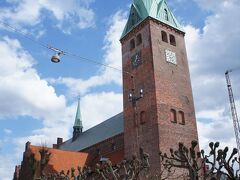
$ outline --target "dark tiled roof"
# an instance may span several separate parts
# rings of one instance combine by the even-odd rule
[[[98,143],[117,135],[123,133],[123,128],[124,130],[123,123],[123,113],[121,113],[103,122],[84,132],[73,142],[72,143],[72,139],[70,139],[63,143],[59,148],[60,149],[64,150],[79,151]]]

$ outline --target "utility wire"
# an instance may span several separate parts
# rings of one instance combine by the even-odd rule
[[[30,34],[23,31],[17,28],[12,26],[7,23],[4,22],[0,20],[0,24],[1,24],[6,27],[10,29],[14,32],[19,34],[25,38],[30,40],[35,43],[45,48],[50,49],[48,45],[45,45],[45,43],[38,41],[33,38],[32,38]]]
[[[112,66],[102,63],[95,61],[91,59],[86,58],[75,54],[73,54],[69,52],[63,51],[65,55],[73,57],[77,59],[81,59],[79,60],[84,61],[91,63],[101,66],[103,66],[117,71],[122,72],[127,74],[132,75],[130,72],[124,71],[117,67]]]
[[[31,37],[31,34],[24,32],[13,26],[7,23],[0,20],[0,24],[1,24],[6,27],[12,30],[16,33],[19,34],[25,38],[35,43],[36,44],[40,45],[42,47],[46,48],[55,52],[55,53],[59,53],[61,55],[65,55],[73,57],[82,61],[89,62],[93,64],[100,65],[98,66],[103,66],[114,70],[128,74],[132,76],[132,74],[130,72],[124,71],[120,68],[112,66],[102,63],[98,62],[94,60],[77,55],[60,49],[53,47],[49,45],[46,45],[46,43],[39,41],[38,41]]]

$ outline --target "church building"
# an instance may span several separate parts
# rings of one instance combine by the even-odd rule
[[[102,158],[108,158],[115,164],[125,158],[131,158],[133,154],[138,154],[140,148],[149,154],[151,167],[155,170],[160,169],[160,163],[159,152],[169,152],[169,148],[177,148],[179,141],[189,146],[192,140],[198,140],[197,128],[190,76],[187,56],[184,37],[185,37],[185,32],[169,8],[167,4],[166,0],[133,0],[130,11],[128,20],[120,39],[122,47],[123,97],[123,112],[118,114],[90,129],[83,131],[80,103],[79,101],[74,125],[72,138],[64,142],[60,137],[53,148],[62,151],[82,152],[86,158],[85,165],[91,166],[97,162]]]

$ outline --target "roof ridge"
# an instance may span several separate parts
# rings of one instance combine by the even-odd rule
[[[109,120],[116,117],[121,115],[122,114],[124,113],[122,112],[120,113],[119,113],[109,118],[104,121],[103,121],[95,126],[94,126],[83,132],[84,133],[85,133],[95,128],[96,128],[105,123],[109,121],[107,120]]]
[[[45,148],[52,151],[52,150],[57,151],[68,152],[72,153],[76,153],[89,154],[85,152],[82,152],[70,150],[57,149],[52,147],[39,146],[35,145],[30,145],[30,151],[32,147],[33,148],[39,149],[44,147]]]
[[[74,150],[79,151],[86,148],[103,141],[109,138],[119,134],[123,133],[124,129],[123,114],[123,112],[120,113],[108,119],[93,127],[82,133],[77,137],[75,141],[72,141],[72,138],[62,143],[59,148],[64,150],[68,149],[69,150]]]

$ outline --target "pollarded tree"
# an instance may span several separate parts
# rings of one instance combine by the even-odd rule
[[[87,167],[81,168],[80,166],[77,170],[77,172],[74,168],[70,168],[72,169],[66,173],[63,171],[59,173],[50,175],[49,177],[44,177],[41,179],[62,180],[86,180],[90,179],[93,180],[135,180],[139,179],[140,176],[145,178],[143,179],[150,179],[149,172],[150,165],[148,160],[150,156],[141,149],[140,150],[140,158],[134,155],[131,160],[124,160],[119,163],[116,165],[112,165],[111,161],[107,160],[107,159],[96,164],[94,168]]]
[[[151,170],[151,166],[149,162],[149,155],[140,148],[140,157],[135,156],[130,160],[124,160],[113,167],[112,163],[108,159],[97,164],[96,164],[95,168],[86,167],[82,168],[79,167],[77,170],[73,169],[69,170],[66,174],[63,172],[55,174],[43,179],[60,180],[89,180],[87,179],[96,180],[136,180],[141,177],[145,179],[152,180],[179,179],[186,179],[197,180],[202,179],[206,180],[211,179],[220,179],[221,177],[225,177],[230,180],[239,180],[239,157],[237,153],[237,149],[235,147],[230,153],[228,147],[221,149],[219,147],[219,142],[209,144],[210,151],[206,154],[203,150],[200,153],[198,150],[198,142],[192,140],[191,147],[186,147],[183,143],[179,143],[177,150],[170,149],[169,155],[165,153],[159,153],[163,167],[160,172],[153,173]],[[44,151],[47,158],[49,158],[47,151]],[[179,171],[180,168],[184,171]]]
[[[48,163],[50,159],[51,154],[45,146],[41,146],[43,147],[39,150],[40,156],[40,162],[39,160],[40,168],[40,174],[41,176],[45,175],[43,173],[44,169]]]
[[[168,171],[172,171],[176,168],[180,168],[188,171],[188,177],[192,180],[205,179],[205,180],[214,178],[219,179],[222,177],[225,177],[230,180],[234,180],[239,179],[239,159],[238,152],[235,147],[229,155],[229,150],[228,146],[223,149],[219,149],[219,142],[213,143],[212,141],[209,145],[210,150],[208,154],[206,154],[203,149],[200,153],[197,149],[198,141],[192,141],[190,148],[186,147],[183,143],[179,143],[178,149],[176,150],[170,149],[170,155],[164,154],[160,152],[160,155],[162,162],[164,168],[168,169]]]

